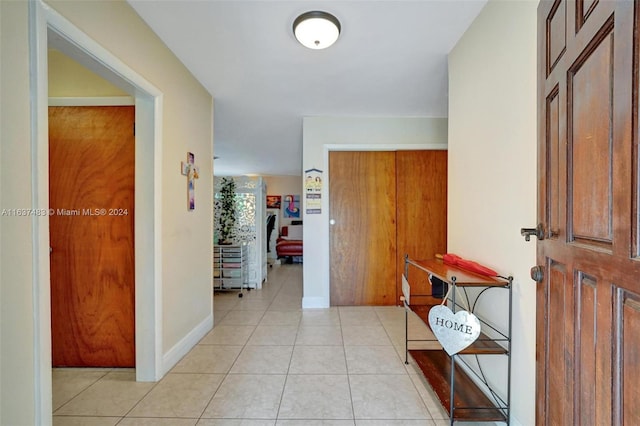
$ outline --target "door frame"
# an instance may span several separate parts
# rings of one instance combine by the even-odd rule
[[[29,4],[29,33],[31,112],[31,141],[32,183],[30,188],[34,209],[49,209],[48,118],[48,79],[47,50],[51,43],[72,58],[133,96],[135,100],[136,116],[134,239],[135,274],[136,381],[157,381],[163,376],[162,351],[161,194],[163,93],[41,0],[31,0]],[[35,329],[34,359],[35,423],[44,425],[51,424],[52,416],[50,271],[49,250],[49,222],[47,216],[31,216],[34,231],[32,244],[33,256],[33,302]]]

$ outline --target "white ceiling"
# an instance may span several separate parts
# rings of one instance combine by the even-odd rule
[[[221,158],[215,160],[214,171],[216,175],[302,175],[302,117],[307,116],[447,116],[447,55],[485,4],[486,0],[313,1],[177,0],[128,0],[139,14],[214,97],[214,155]],[[342,31],[337,43],[325,50],[310,50],[299,44],[293,36],[292,24],[297,16],[311,10],[323,10],[333,14],[341,21]]]

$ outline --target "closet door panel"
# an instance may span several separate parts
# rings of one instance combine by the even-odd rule
[[[335,306],[346,305],[394,305],[398,298],[396,292],[396,152],[357,152],[331,151],[329,157],[329,204],[330,219],[335,223],[330,226],[330,303]]]
[[[447,204],[447,150],[420,150],[418,151],[396,151],[397,208],[397,277],[396,284],[398,297],[402,294],[401,279],[404,269],[404,256],[408,254],[412,259],[433,259],[436,253],[446,254]],[[411,278],[412,293],[423,294],[430,294],[431,290],[428,284],[426,274],[413,271],[408,271]]]

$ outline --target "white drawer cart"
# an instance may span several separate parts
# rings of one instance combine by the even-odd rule
[[[214,272],[214,291],[224,291],[239,290],[239,297],[243,297],[243,289],[251,290],[248,284],[247,265],[247,245],[242,244],[240,245],[214,245],[214,256],[213,260]]]

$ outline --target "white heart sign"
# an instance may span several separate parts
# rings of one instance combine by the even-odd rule
[[[477,317],[473,314],[467,311],[460,311],[454,314],[449,308],[443,305],[438,305],[431,308],[428,318],[433,333],[448,354],[453,355],[461,351],[473,343],[479,337],[481,329],[481,325]]]

